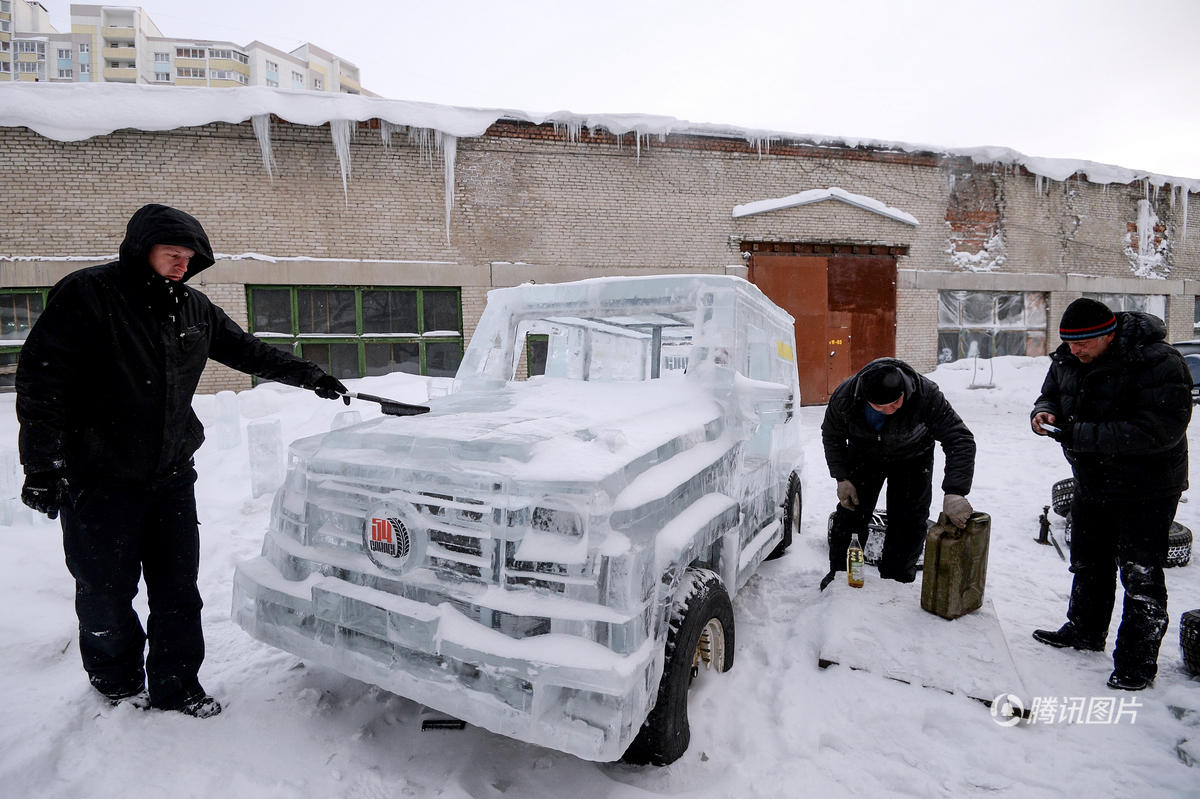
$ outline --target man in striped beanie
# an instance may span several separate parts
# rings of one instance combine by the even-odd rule
[[[1071,572],[1074,576],[1065,623],[1059,630],[1035,630],[1033,637],[1045,645],[1103,652],[1114,605],[1118,572],[1125,591],[1122,616],[1113,653],[1114,669],[1107,683],[1113,689],[1142,690],[1156,678],[1158,650],[1167,627],[1167,595],[1163,571],[1168,549],[1168,537],[1181,493],[1187,486],[1187,427],[1192,411],[1190,374],[1180,353],[1165,342],[1165,325],[1158,317],[1142,312],[1114,312],[1102,302],[1084,297],[1069,304],[1061,319],[1059,333],[1063,342],[1051,357],[1051,365],[1031,415],[1032,431],[1058,441],[1077,481],[1072,504]]]

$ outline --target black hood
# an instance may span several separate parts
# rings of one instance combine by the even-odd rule
[[[154,244],[165,244],[182,246],[195,251],[182,281],[188,280],[214,263],[213,253],[207,236],[199,221],[189,214],[174,208],[158,204],[149,204],[139,209],[130,219],[127,225],[126,234],[119,251],[122,264],[149,269],[147,255]]]
[[[856,400],[866,400],[863,396],[863,376],[882,368],[894,368],[899,370],[904,383],[904,395],[907,400],[917,392],[920,385],[919,374],[907,363],[899,359],[888,357],[882,357],[872,361],[862,368],[854,377],[853,395]]]

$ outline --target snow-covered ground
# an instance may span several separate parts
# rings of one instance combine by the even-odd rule
[[[816,589],[825,568],[825,525],[835,501],[818,438],[823,407],[802,408],[807,463],[803,533],[786,558],[766,564],[735,600],[736,666],[726,675],[702,674],[691,694],[692,744],[684,758],[667,769],[592,763],[475,729],[421,732],[422,707],[254,641],[229,619],[233,565],[259,552],[272,497],[251,498],[247,447],[217,448],[215,397],[202,395],[194,404],[211,437],[198,456],[202,554],[200,580],[209,653],[200,678],[227,708],[211,721],[106,706],[86,683],[77,651],[72,582],[65,569],[57,524],[25,515],[0,531],[0,792],[10,797],[209,797],[264,799],[292,797],[645,797],[940,796],[1001,795],[1019,797],[1200,796],[1200,680],[1184,672],[1177,636],[1179,615],[1200,605],[1200,564],[1167,570],[1171,619],[1154,688],[1137,695],[1136,719],[1107,724],[1048,720],[1006,728],[975,700],[842,667],[818,669],[826,595]],[[1109,654],[1053,650],[1031,640],[1031,629],[1061,624],[1071,577],[1054,549],[1034,543],[1052,482],[1070,475],[1058,446],[1029,432],[1027,417],[1049,360],[1011,357],[994,360],[993,388],[972,390],[972,363],[945,364],[932,374],[976,435],[979,447],[972,504],[993,516],[987,594],[996,609],[1020,676],[1022,701],[1115,697],[1103,684],[1112,666]],[[279,417],[287,440],[325,430],[343,406],[295,389],[269,384],[237,396],[242,422]],[[426,380],[396,375],[350,382],[352,389],[414,402],[426,399]],[[0,450],[15,449],[17,434],[13,394],[0,395]],[[1199,497],[1179,507],[1178,521],[1200,531]],[[879,648],[906,637],[905,629],[879,629]],[[377,414],[377,406],[355,403],[365,419]],[[911,586],[913,607],[918,606],[919,582]],[[961,659],[947,652],[947,669]]]

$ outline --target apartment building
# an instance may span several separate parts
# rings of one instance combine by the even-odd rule
[[[36,0],[0,0],[0,80],[55,82],[107,82],[202,87],[237,87],[250,85],[358,94],[363,92],[358,66],[308,42],[288,53],[256,40],[247,45],[226,41],[165,36],[142,7],[71,4],[71,32],[58,32],[52,25],[46,8]]]

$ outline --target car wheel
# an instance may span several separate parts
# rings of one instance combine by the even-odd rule
[[[1176,522],[1172,522],[1168,537],[1168,551],[1165,566],[1170,567],[1184,566],[1189,563],[1192,549],[1193,536],[1190,529]]]
[[[1186,669],[1194,675],[1200,676],[1200,608],[1182,613],[1180,620],[1180,644]]]
[[[1076,488],[1076,482],[1074,478],[1068,478],[1054,483],[1052,487],[1052,505],[1054,512],[1061,516],[1065,516],[1070,513],[1070,508]]]
[[[668,765],[683,755],[691,741],[687,704],[689,688],[701,668],[711,668],[720,673],[732,668],[734,652],[734,622],[730,598],[720,577],[712,570],[689,568],[677,589],[670,614],[663,672],[655,705],[622,760],[639,765]]]
[[[784,507],[783,522],[783,535],[781,540],[772,551],[764,560],[773,560],[783,556],[795,537],[800,534],[800,523],[802,516],[802,489],[800,480],[797,474],[793,472],[789,477],[786,500]]]

